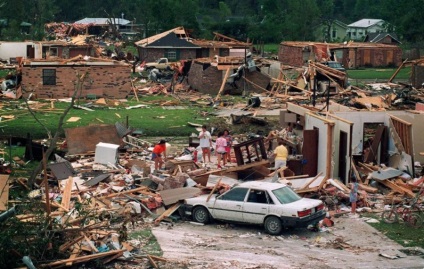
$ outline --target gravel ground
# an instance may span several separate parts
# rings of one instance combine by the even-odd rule
[[[168,264],[169,268],[246,268],[385,268],[424,268],[424,256],[407,256],[398,250],[405,249],[364,222],[367,219],[342,217],[335,220],[335,226],[324,232],[314,232],[303,229],[285,230],[281,236],[268,236],[261,227],[218,223],[209,224],[204,226],[188,222],[181,222],[172,226],[163,224],[153,229],[153,233],[156,237],[164,253],[163,257],[169,260]],[[399,257],[395,259],[385,258],[380,254]]]

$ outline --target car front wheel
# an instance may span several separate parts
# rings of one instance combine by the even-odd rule
[[[210,221],[210,218],[208,210],[204,207],[200,206],[196,207],[195,207],[193,211],[193,219],[197,222],[201,223],[206,224]]]
[[[266,219],[264,223],[264,227],[267,233],[273,235],[278,235],[282,232],[283,226],[281,221],[278,217],[272,216],[271,216],[267,218]]]

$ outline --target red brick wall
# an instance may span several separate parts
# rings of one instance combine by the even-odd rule
[[[286,65],[299,66],[303,66],[303,58],[302,49],[303,48],[299,47],[288,46],[280,44],[278,55],[278,60],[281,62]]]
[[[217,94],[221,86],[226,70],[220,71],[215,67],[210,65],[193,62],[190,69],[188,76],[188,82],[190,86],[200,92],[215,95]],[[270,78],[263,74],[257,71],[250,72],[246,69],[246,79],[252,82],[261,87],[266,89],[270,81]],[[238,89],[234,89],[230,84],[226,83],[223,94],[230,93],[241,93],[243,89],[243,78],[236,82]],[[248,82],[246,83],[246,89],[252,92],[265,92],[258,87]]]
[[[50,67],[46,66],[24,66],[22,69],[22,87],[26,96],[33,92],[39,98],[62,98],[71,97],[75,89],[76,73],[82,74],[89,71],[89,76],[85,80],[81,96],[85,97],[89,94],[94,94],[99,97],[112,98],[125,98],[131,91],[131,82],[130,78],[131,70],[129,66],[121,65],[115,65],[111,66],[54,66]],[[42,69],[56,69],[56,85],[43,85]]]

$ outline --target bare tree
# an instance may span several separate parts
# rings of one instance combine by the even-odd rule
[[[56,131],[53,137],[51,137],[51,133],[46,126],[41,123],[37,118],[35,113],[30,109],[28,103],[27,104],[28,108],[35,120],[39,123],[45,128],[50,139],[49,147],[46,151],[45,156],[46,160],[48,160],[50,156],[56,148],[57,141],[58,141],[63,131],[63,124],[66,116],[71,109],[74,105],[77,98],[77,96],[81,96],[77,93],[81,93],[83,85],[85,80],[88,76],[88,72],[81,75],[78,72],[76,75],[77,79],[76,84],[76,88],[71,98],[71,102],[67,108],[64,111],[60,117]],[[27,185],[31,188],[33,187],[35,180],[37,176],[41,171],[43,166],[43,162],[41,161],[32,172],[30,177],[28,180]]]

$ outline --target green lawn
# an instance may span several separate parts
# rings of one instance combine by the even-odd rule
[[[366,69],[353,69],[347,70],[347,71],[349,78],[354,79],[378,79],[387,80],[393,75],[396,70],[395,68],[368,68]],[[411,68],[402,68],[395,78],[395,80],[398,79],[409,79],[410,73]]]
[[[418,228],[413,228],[403,223],[396,223],[390,224],[384,223],[381,219],[377,217],[380,221],[380,223],[370,223],[370,225],[378,230],[384,234],[389,238],[395,241],[405,247],[419,247],[424,248],[424,227]],[[370,216],[376,218],[376,215]]]
[[[139,102],[135,101],[131,101],[115,107],[107,107],[93,108],[96,112],[91,112],[79,109],[71,109],[66,118],[66,120],[73,116],[82,118],[76,122],[65,122],[64,128],[71,128],[93,124],[114,124],[117,122],[125,123],[128,116],[130,127],[143,130],[143,134],[147,136],[186,136],[196,132],[194,128],[187,125],[187,121],[201,124],[209,122],[209,116],[204,117],[200,116],[200,112],[205,111],[212,110],[212,107],[202,107],[192,106],[188,103],[180,103],[185,109],[172,110],[168,110],[158,105],[150,105],[146,108],[126,109],[125,106],[132,106],[150,102],[158,99],[165,100],[176,100],[171,97],[142,97]],[[26,133],[31,133],[34,138],[46,138],[46,132],[34,119],[27,110],[23,101],[14,101],[5,104],[0,112],[0,117],[7,115],[15,115],[16,119],[10,120],[3,119],[0,123],[0,135],[6,136],[10,135],[15,136],[26,136]],[[55,102],[55,108],[62,110],[49,112],[36,112],[37,117],[54,134],[61,114],[68,104],[61,102]]]
[[[279,49],[279,44],[264,44],[264,51],[272,54],[277,54]]]

